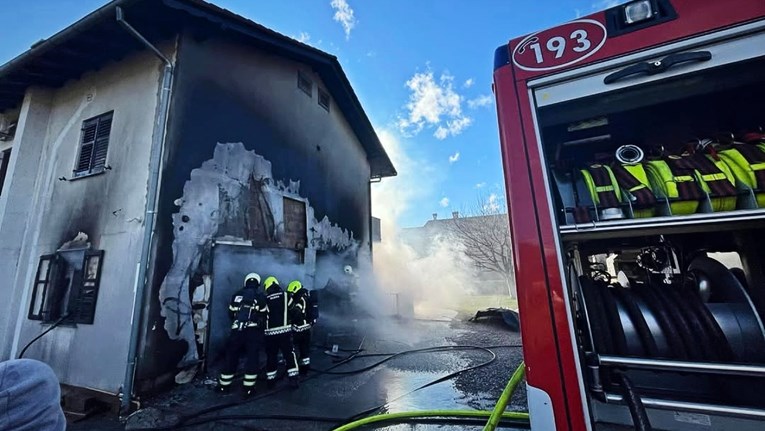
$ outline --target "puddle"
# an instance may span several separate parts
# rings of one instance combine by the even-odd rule
[[[470,405],[474,395],[466,395],[457,390],[453,381],[445,381],[401,397],[405,394],[444,375],[440,373],[432,373],[414,372],[390,369],[385,371],[384,381],[385,385],[381,388],[384,398],[389,401],[389,412],[401,412],[421,410],[473,409]]]

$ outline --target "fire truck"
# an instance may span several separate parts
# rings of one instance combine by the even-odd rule
[[[494,83],[511,229],[532,428],[536,430],[765,430],[765,109],[765,0],[636,0],[554,27],[512,40],[495,51]]]

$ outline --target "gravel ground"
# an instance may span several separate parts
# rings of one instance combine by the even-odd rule
[[[417,387],[459,370],[485,361],[491,357],[486,351],[453,351],[441,353],[423,353],[400,356],[366,372],[341,376],[311,373],[298,390],[288,390],[281,381],[276,393],[268,394],[264,386],[259,388],[264,395],[243,404],[239,394],[220,396],[212,391],[211,376],[201,376],[191,384],[180,386],[165,394],[145,401],[145,408],[134,415],[125,427],[110,416],[101,416],[70,426],[70,430],[93,430],[154,429],[159,425],[176,423],[178,416],[192,414],[210,406],[230,404],[229,408],[215,414],[238,415],[266,415],[281,414],[347,418],[372,407],[387,403],[381,412],[393,412],[429,409],[463,409],[491,410],[502,392],[510,376],[523,358],[519,347],[498,347],[491,350],[498,356],[490,365],[462,374],[457,377],[411,393]],[[353,322],[349,328],[334,328],[332,333],[318,327],[313,339],[317,345],[337,344],[343,349],[356,349],[360,344],[365,353],[388,353],[444,345],[471,345],[475,346],[520,345],[520,335],[491,324],[456,321],[429,321],[386,319],[367,319]],[[235,430],[250,429],[274,431],[299,429],[308,431],[333,429],[333,423],[292,422],[271,420],[226,420],[219,418],[214,422],[185,427],[191,430]],[[396,430],[420,430],[481,429],[481,427],[436,425],[396,425],[375,429]],[[312,358],[314,369],[326,369],[333,365],[332,357],[323,353],[325,349],[317,346]],[[507,410],[526,410],[525,385],[520,384]],[[355,370],[379,361],[382,357],[360,357],[336,370]]]

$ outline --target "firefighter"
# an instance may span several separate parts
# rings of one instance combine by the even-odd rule
[[[314,321],[312,314],[312,301],[310,300],[311,294],[298,280],[293,280],[288,286],[290,316],[292,325],[293,340],[299,361],[300,374],[304,374],[308,372],[310,365],[311,328]]]
[[[230,315],[232,319],[231,332],[226,346],[224,367],[220,375],[218,390],[225,393],[230,390],[238,364],[240,355],[243,349],[246,353],[245,371],[243,384],[246,397],[254,393],[259,365],[260,350],[264,343],[264,329],[266,321],[267,305],[265,297],[259,290],[261,277],[256,273],[249,273],[244,280],[244,286],[233,295],[229,307]]]
[[[292,341],[292,329],[289,317],[289,301],[287,293],[280,286],[276,278],[270,275],[263,283],[268,309],[265,331],[265,346],[267,358],[266,370],[267,374],[267,384],[269,388],[273,388],[277,377],[278,361],[278,353],[281,352],[286,364],[290,387],[296,388],[299,384],[298,379],[299,369]]]

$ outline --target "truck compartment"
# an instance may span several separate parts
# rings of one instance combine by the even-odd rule
[[[653,408],[695,412],[696,420],[729,426],[735,423],[742,429],[760,429],[761,422],[749,421],[765,418],[765,325],[765,274],[762,270],[765,256],[757,245],[765,239],[765,225],[759,229],[727,232],[703,231],[675,234],[566,242],[565,268],[585,384],[596,424],[630,423],[626,401],[629,395],[622,379],[626,376],[642,399],[656,429],[686,429],[663,419]]]
[[[716,429],[761,430],[765,412],[765,254],[757,244],[765,243],[765,80],[765,58],[759,58],[718,66],[537,108],[536,115],[552,210],[559,234],[558,241],[588,406],[596,431],[633,424],[643,410],[656,430]]]

